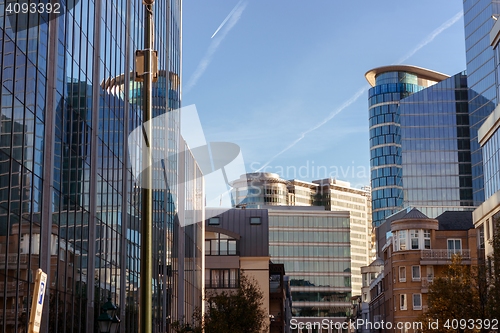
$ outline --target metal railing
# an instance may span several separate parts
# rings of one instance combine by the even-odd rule
[[[431,277],[422,277],[421,281],[422,285],[422,288],[428,288],[433,281],[433,276],[429,276]]]
[[[470,250],[468,249],[453,250],[445,249],[432,249],[430,250],[422,250],[421,253],[421,259],[451,259],[453,255],[457,254],[461,256],[463,260],[464,259],[470,259]]]

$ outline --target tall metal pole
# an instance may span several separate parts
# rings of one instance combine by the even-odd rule
[[[154,0],[147,0],[142,2],[145,4],[144,55],[143,96],[143,123],[146,146],[147,148],[143,150],[143,162],[147,166],[142,173],[142,191],[141,214],[141,253],[140,276],[140,306],[139,310],[140,316],[140,333],[152,333],[152,258],[153,209],[152,156],[151,146],[152,136],[152,96],[153,68],[152,64],[153,58],[153,14],[152,7]]]

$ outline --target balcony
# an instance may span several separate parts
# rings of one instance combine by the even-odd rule
[[[449,264],[453,255],[457,254],[461,256],[464,264],[469,264],[471,258],[469,249],[454,250],[444,249],[432,249],[430,250],[421,250],[421,264]]]
[[[422,285],[421,288],[423,293],[427,293],[430,285],[433,281],[434,276],[431,276],[427,277],[422,277],[421,281]]]

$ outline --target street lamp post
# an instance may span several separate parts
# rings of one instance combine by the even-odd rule
[[[99,331],[102,333],[114,333],[118,332],[118,328],[120,323],[120,319],[116,315],[117,307],[111,301],[109,297],[107,302],[103,304],[102,309],[102,313],[97,319],[99,327]]]
[[[145,138],[146,147],[143,147],[142,154],[142,161],[146,167],[142,173],[141,232],[140,284],[139,333],[149,333],[153,332],[152,325],[152,244],[153,222],[152,218],[153,212],[152,155],[151,149],[152,133],[152,91],[155,63],[153,63],[156,58],[153,49],[153,8],[154,0],[142,0],[143,4],[145,5],[144,50],[137,52],[142,53],[143,59],[143,68],[135,68],[139,71],[143,71],[140,79],[143,83],[143,131]]]

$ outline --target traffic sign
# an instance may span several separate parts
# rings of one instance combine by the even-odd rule
[[[28,329],[28,333],[36,333],[40,332],[40,327],[41,323],[43,306],[46,290],[47,278],[47,274],[40,269],[38,269],[36,273],[35,286],[33,294],[29,325]]]

